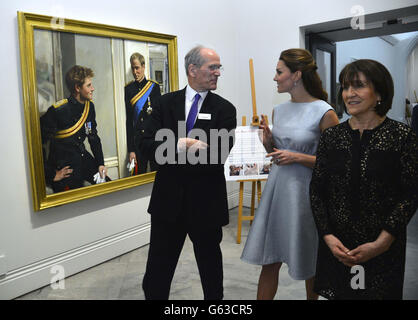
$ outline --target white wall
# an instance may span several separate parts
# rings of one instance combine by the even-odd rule
[[[8,273],[0,279],[0,298],[12,298],[49,283],[51,276],[49,269],[53,263],[64,264],[67,276],[148,242],[148,217],[146,211],[152,186],[139,187],[35,213],[32,206],[23,109],[17,21],[17,11],[29,12],[99,23],[178,35],[179,83],[181,89],[186,83],[183,61],[184,54],[197,43],[211,46],[217,50],[225,67],[217,92],[234,103],[238,110],[239,123],[242,115],[251,116],[251,103],[248,58],[254,58],[258,113],[271,114],[272,105],[287,99],[286,95],[277,95],[273,81],[275,67],[280,52],[287,48],[300,46],[299,26],[350,17],[350,7],[359,4],[359,0],[348,0],[343,3],[332,0],[317,1],[314,6],[309,0],[299,1],[297,7],[288,2],[268,0],[258,2],[233,0],[192,1],[186,0],[161,0],[156,3],[147,1],[64,1],[19,0],[11,2],[0,1],[0,23],[3,39],[0,49],[0,76],[3,116],[0,121],[1,151],[0,163],[1,171],[0,257],[0,273]],[[366,14],[414,5],[416,0],[386,1],[373,0],[364,5]]]
[[[409,95],[410,77],[408,80],[408,71],[407,73],[408,60],[411,54],[418,44],[418,35],[410,39],[405,39],[396,44],[396,48],[397,52],[396,60],[399,61],[399,67],[395,69],[394,80],[396,77],[397,81],[394,85],[395,89],[395,95],[393,103],[393,107],[397,106],[401,113],[402,119],[404,119],[405,109],[405,98]],[[415,97],[411,102],[414,101]]]
[[[418,102],[414,95],[418,95],[418,46],[416,46],[410,55],[408,59],[407,70],[407,85],[408,83],[406,95],[412,103],[416,103]]]
[[[239,92],[238,98],[239,112],[239,120],[242,115],[250,115],[251,96],[248,66],[248,59],[253,57],[254,61],[258,113],[268,114],[271,119],[272,106],[289,99],[288,94],[277,94],[275,84],[273,80],[276,65],[281,51],[290,48],[300,47],[304,40],[300,35],[299,27],[319,23],[347,18],[351,17],[350,9],[355,5],[363,6],[366,14],[385,11],[416,5],[416,0],[404,1],[353,0],[343,1],[322,0],[318,1],[300,0],[296,3],[276,0],[262,0],[252,6],[250,1],[244,1],[248,5],[243,4],[237,5],[235,10],[238,17],[237,48]]]
[[[352,62],[352,58],[356,59],[373,59],[380,62],[388,68],[389,72],[393,73],[396,66],[395,63],[395,47],[377,36],[372,38],[369,38],[338,42],[336,43],[337,49],[337,77],[346,64]]]

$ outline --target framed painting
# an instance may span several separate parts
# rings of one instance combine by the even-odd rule
[[[132,176],[128,168],[129,160],[127,141],[125,97],[125,86],[134,80],[130,59],[132,53],[140,53],[145,59],[145,77],[160,87],[161,94],[178,90],[177,36],[152,32],[28,13],[18,12],[19,35],[24,109],[34,209],[38,211],[51,207],[85,199],[153,182],[156,174],[149,169],[145,173]],[[81,186],[57,191],[48,175],[48,169],[58,172],[59,168],[50,167],[52,155],[59,150],[50,146],[55,143],[44,138],[42,117],[52,108],[56,108],[72,99],[73,92],[68,87],[67,75],[74,66],[82,66],[92,71],[91,84],[95,88],[90,102],[90,109],[94,102],[94,124],[101,143],[103,159],[107,172],[106,182],[95,184],[85,180]],[[89,155],[96,154],[88,138],[80,145]],[[87,130],[91,122],[84,122],[84,126],[74,130]],[[65,129],[71,131],[72,127]]]

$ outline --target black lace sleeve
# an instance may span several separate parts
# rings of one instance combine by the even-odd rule
[[[326,201],[327,193],[327,167],[328,163],[327,158],[327,144],[328,129],[321,135],[316,155],[316,162],[313,170],[311,183],[310,184],[310,198],[312,211],[319,235],[321,237],[332,232],[329,227]]]
[[[407,224],[414,214],[418,206],[418,137],[410,130],[402,146],[400,159],[401,167],[401,187],[402,189],[400,193],[401,197],[395,208],[387,218],[384,224],[383,228],[390,233],[396,236],[400,232],[405,229]]]

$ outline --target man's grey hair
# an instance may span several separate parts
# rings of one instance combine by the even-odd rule
[[[186,55],[185,58],[185,63],[186,75],[190,75],[188,73],[188,68],[190,64],[196,65],[199,69],[206,61],[202,56],[200,51],[206,47],[199,45],[190,50]]]

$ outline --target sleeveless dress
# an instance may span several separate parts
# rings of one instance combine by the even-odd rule
[[[296,280],[305,280],[315,276],[318,244],[318,235],[310,205],[309,186],[313,170],[298,163],[280,166],[273,164],[267,181],[241,257],[243,261],[253,264],[266,265],[278,262],[282,262],[288,265],[289,275]],[[279,105],[274,108],[274,113],[272,134],[276,148],[312,155],[316,153],[320,135],[319,123],[326,112],[333,109],[330,105],[321,100],[306,103],[295,103],[290,101]]]

